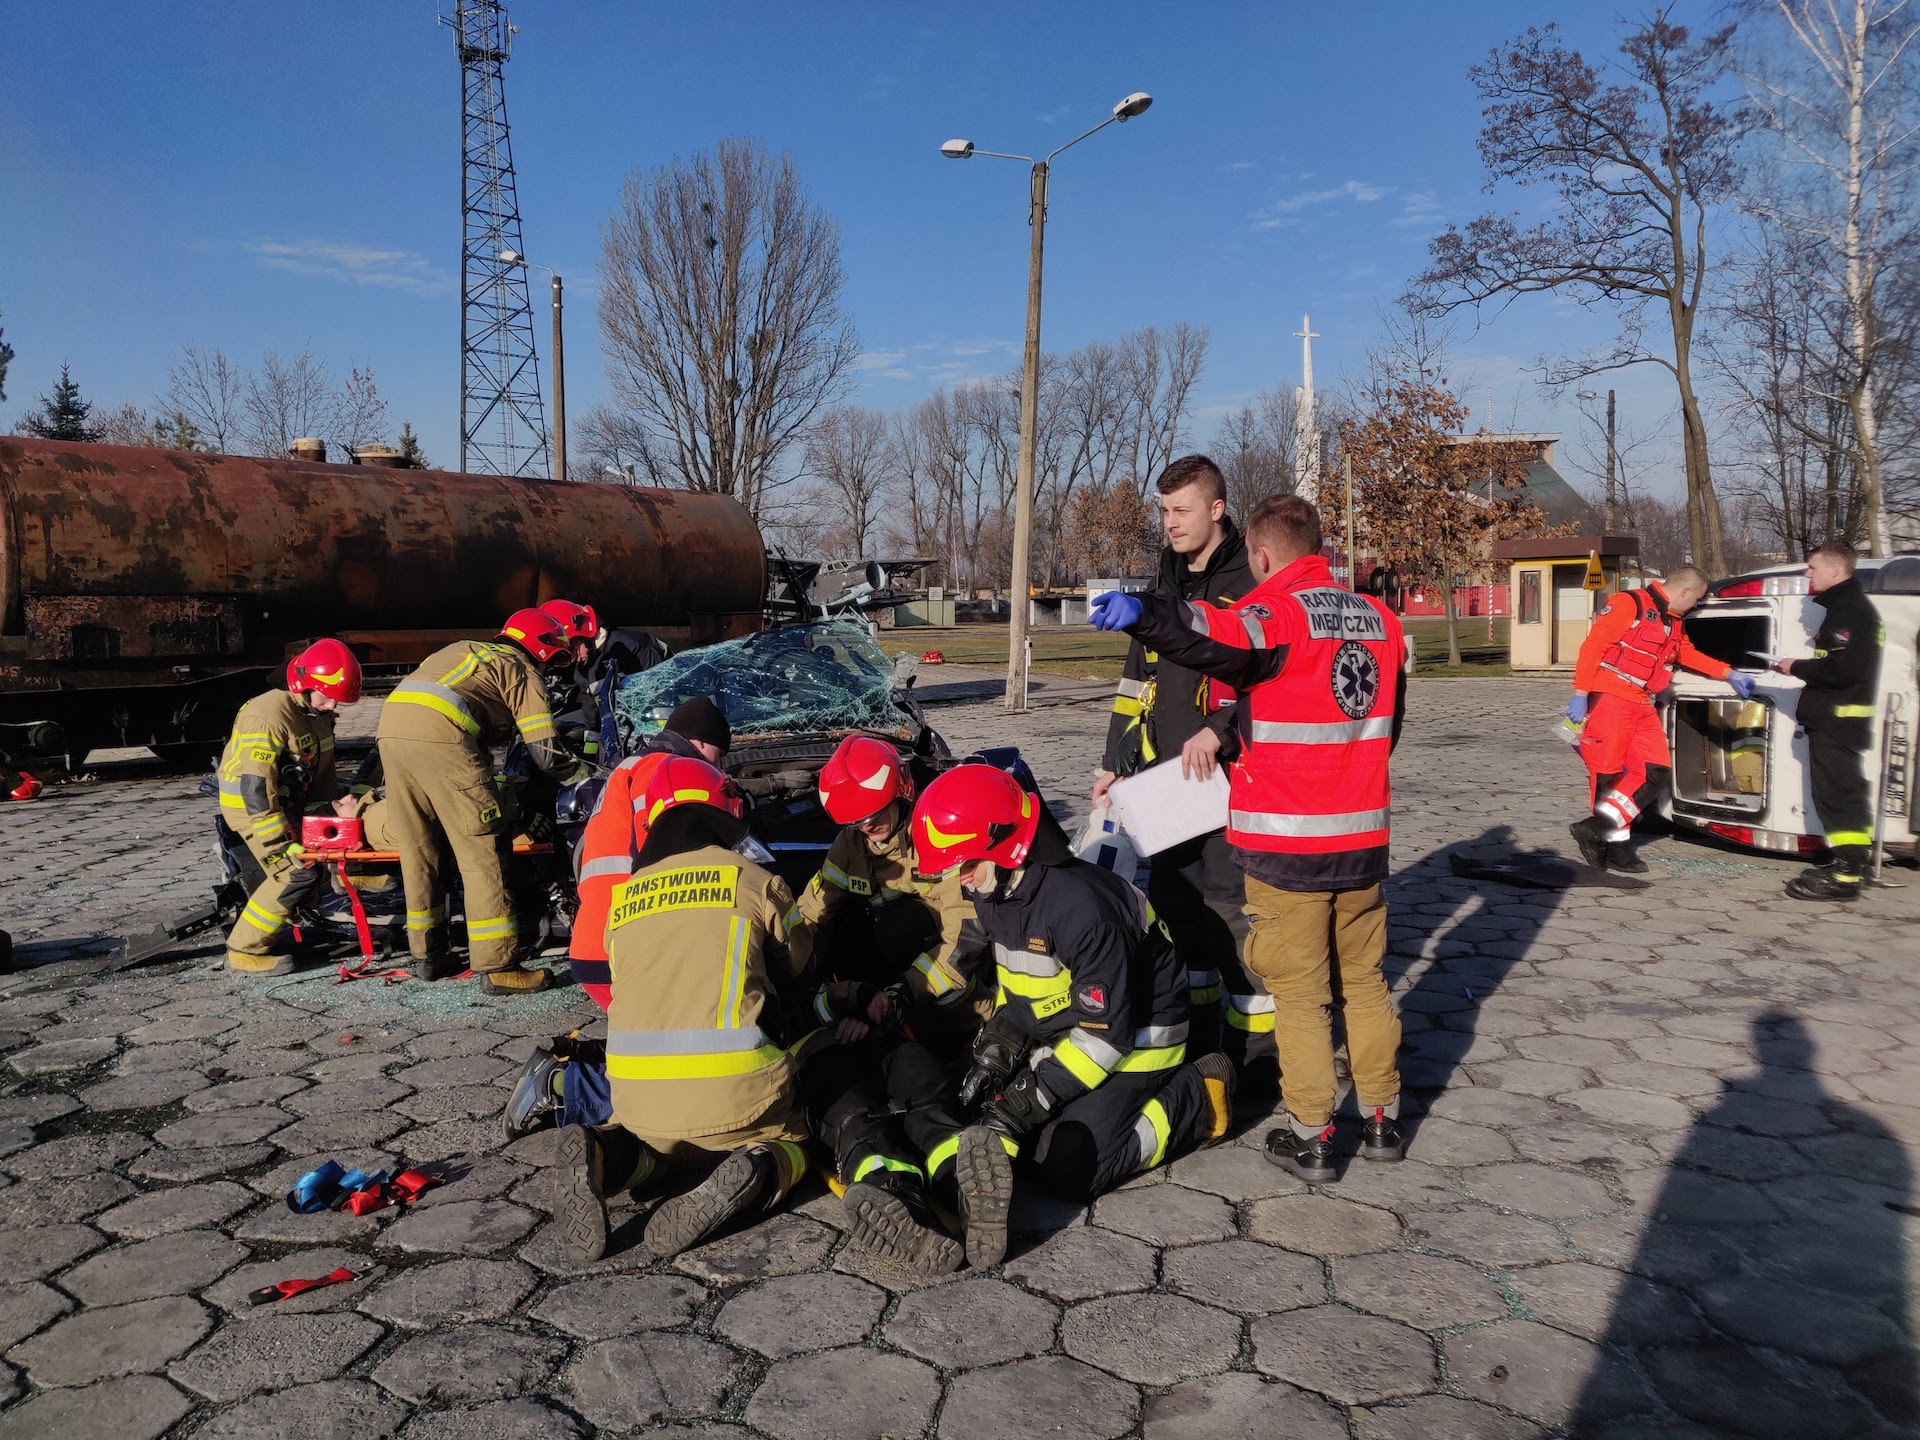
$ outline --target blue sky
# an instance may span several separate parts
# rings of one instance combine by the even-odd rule
[[[1437,229],[1487,206],[1474,149],[1479,106],[1464,73],[1493,43],[1556,15],[1575,44],[1612,52],[1611,11],[1555,4],[1259,4],[687,5],[524,0],[507,87],[527,253],[567,275],[569,409],[577,416],[603,389],[591,292],[600,231],[626,174],[744,132],[793,152],[810,193],[841,222],[851,311],[866,351],[858,400],[890,408],[954,379],[1010,366],[1022,332],[1027,238],[1024,167],[998,160],[943,161],[936,147],[951,135],[1019,153],[1053,148],[1137,88],[1154,93],[1154,109],[1066,154],[1054,168],[1043,342],[1052,350],[1180,319],[1211,327],[1213,355],[1197,395],[1196,441],[1206,441],[1219,414],[1266,385],[1298,380],[1300,314],[1311,311],[1322,385],[1356,363]],[[432,0],[292,5],[99,3],[11,6],[6,86],[0,86],[0,320],[17,352],[0,425],[33,404],[66,359],[92,398],[150,403],[183,342],[221,348],[242,363],[310,342],[335,368],[371,364],[396,420],[409,418],[438,463],[457,455],[458,66]],[[1458,337],[1456,378],[1497,425],[1579,432],[1573,401],[1549,405],[1522,371],[1537,354],[1597,340],[1606,322],[1540,297]],[[1620,377],[1623,423],[1652,426],[1672,407],[1662,372]],[[1654,488],[1669,489],[1678,464],[1664,464]]]

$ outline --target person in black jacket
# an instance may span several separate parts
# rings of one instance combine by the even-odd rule
[[[1785,885],[1787,893],[1797,899],[1851,902],[1858,899],[1873,838],[1874,806],[1865,763],[1870,742],[1884,638],[1881,618],[1854,575],[1857,552],[1842,540],[1829,540],[1810,554],[1807,575],[1814,600],[1826,611],[1811,658],[1776,662],[1774,669],[1804,682],[1796,719],[1808,737],[1812,800],[1833,858],[1829,865],[1808,870]]]
[[[1277,1083],[1271,996],[1245,970],[1240,957],[1248,931],[1243,876],[1221,831],[1216,831],[1162,851],[1152,858],[1147,896],[1173,936],[1178,955],[1189,973],[1192,1034],[1197,1053],[1221,1047],[1242,1071],[1242,1085],[1252,1094],[1274,1094]],[[1130,646],[1113,705],[1105,756],[1090,797],[1098,805],[1115,779],[1177,755],[1186,774],[1207,778],[1238,751],[1233,729],[1233,692],[1217,681],[1166,659],[1135,640]],[[1224,479],[1215,462],[1197,453],[1174,460],[1156,481],[1166,542],[1153,593],[1171,602],[1200,601],[1229,605],[1254,589],[1244,539],[1227,512]]]

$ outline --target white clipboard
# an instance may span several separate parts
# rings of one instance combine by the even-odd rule
[[[1108,792],[1116,816],[1141,854],[1151,856],[1174,845],[1225,827],[1229,813],[1229,785],[1225,765],[1217,765],[1210,780],[1183,779],[1178,756],[1113,783]]]

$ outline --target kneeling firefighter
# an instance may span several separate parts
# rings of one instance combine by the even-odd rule
[[[340,796],[335,764],[334,711],[360,700],[363,674],[356,658],[343,642],[327,637],[308,646],[288,664],[285,690],[268,691],[240,709],[218,767],[220,818],[240,837],[266,874],[250,895],[228,938],[229,969],[262,977],[290,973],[295,966],[290,950],[290,915],[320,890],[325,872],[304,862],[300,845],[301,818],[309,807],[329,809]]]
[[[607,927],[612,983],[606,1050],[614,1123],[596,1127],[570,1125],[558,1131],[554,1210],[568,1251],[585,1262],[604,1255],[609,1236],[604,1198],[647,1182],[665,1166],[719,1159],[711,1175],[692,1191],[663,1203],[649,1219],[644,1238],[656,1257],[679,1254],[739,1219],[763,1213],[778,1203],[805,1173],[804,1128],[795,1083],[796,1062],[784,1046],[794,1011],[804,1015],[803,973],[786,944],[793,900],[784,882],[732,850],[748,833],[739,789],[707,762],[675,755],[656,768],[646,796],[646,831],[635,874],[615,890]]]
[[[956,871],[995,953],[999,1005],[974,1042],[975,1063],[960,1086],[962,1104],[984,1101],[982,1119],[954,1139],[967,1258],[976,1268],[995,1263],[1004,1255],[1016,1154],[1043,1188],[1085,1201],[1193,1146],[1222,1138],[1230,1121],[1236,1071],[1223,1053],[1187,1063],[1188,977],[1164,928],[1139,890],[1109,871],[1072,857],[1055,826],[1041,827],[1041,801],[1006,773],[985,765],[962,765],[930,782],[915,808],[911,830],[922,873]]]

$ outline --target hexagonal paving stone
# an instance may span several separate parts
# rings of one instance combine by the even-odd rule
[[[1469,1396],[1556,1427],[1576,1418],[1587,1423],[1651,1408],[1651,1401],[1618,1360],[1591,1343],[1534,1322],[1511,1320],[1449,1336],[1442,1344],[1453,1383]]]
[[[283,1107],[302,1117],[325,1116],[365,1110],[385,1110],[414,1092],[409,1087],[383,1077],[375,1077],[346,1082],[316,1084],[288,1098]]]
[[[85,1068],[114,1055],[121,1048],[117,1040],[108,1038],[54,1040],[9,1054],[6,1063],[20,1075],[29,1077]]]
[[[1391,1406],[1382,1406],[1357,1412],[1359,1440],[1538,1440],[1544,1433],[1538,1426],[1518,1417],[1504,1414],[1479,1403],[1441,1395],[1429,1395]]]
[[[0,1286],[0,1351],[10,1348],[74,1308],[72,1301],[49,1286],[38,1282],[29,1282],[24,1284]]]
[[[971,1369],[1046,1352],[1052,1348],[1060,1315],[1057,1307],[997,1279],[969,1278],[904,1297],[886,1327],[887,1341],[944,1369]]]
[[[513,1070],[511,1063],[492,1056],[483,1054],[432,1059],[394,1070],[391,1078],[400,1084],[415,1088],[478,1085],[493,1085]]]
[[[1180,1187],[1164,1185],[1117,1191],[1100,1198],[1094,1205],[1092,1224],[1158,1245],[1177,1245],[1230,1238],[1239,1232],[1232,1207],[1223,1198]]]
[[[1503,1133],[1486,1125],[1468,1123],[1438,1115],[1429,1115],[1409,1124],[1408,1152],[1429,1164],[1449,1168],[1469,1167],[1515,1159],[1514,1147]]]
[[[61,1224],[0,1231],[0,1273],[18,1281],[43,1278],[109,1242],[106,1238],[87,1226],[76,1224]]]
[[[773,1278],[742,1290],[726,1302],[713,1324],[714,1334],[773,1359],[817,1350],[857,1344],[867,1338],[886,1303],[885,1291],[851,1276],[829,1273]]]
[[[544,1398],[521,1397],[466,1409],[417,1415],[407,1429],[407,1440],[592,1440],[592,1434],[583,1423],[548,1403]]]
[[[583,1340],[599,1340],[646,1330],[668,1329],[689,1322],[706,1299],[706,1288],[687,1277],[675,1275],[619,1275],[584,1279],[564,1286],[542,1299],[530,1312],[532,1317]]]
[[[1407,1235],[1410,1242],[1489,1265],[1526,1265],[1567,1258],[1569,1248],[1558,1229],[1544,1221],[1499,1213],[1486,1206],[1472,1205],[1453,1212],[1424,1212],[1410,1218]]]
[[[1683,1131],[1695,1121],[1694,1111],[1683,1102],[1670,1097],[1617,1089],[1595,1088],[1568,1092],[1560,1099],[1600,1120],[1636,1131]]]
[[[598,1428],[617,1432],[664,1420],[676,1420],[716,1414],[731,1380],[732,1358],[723,1346],[690,1336],[650,1333],[600,1342],[587,1348],[562,1375],[561,1382],[572,1395],[572,1407]]]
[[[1398,1320],[1417,1328],[1431,1330],[1502,1318],[1509,1312],[1507,1303],[1490,1281],[1466,1263],[1403,1252],[1336,1258],[1331,1264],[1337,1298],[1358,1309]]]
[[[412,1329],[432,1329],[444,1324],[501,1319],[513,1314],[536,1287],[539,1279],[532,1269],[516,1260],[459,1259],[405,1270],[372,1292],[358,1307],[364,1313]]]
[[[260,1391],[335,1378],[377,1343],[385,1331],[378,1324],[353,1314],[267,1314],[232,1320],[190,1355],[174,1363],[167,1372],[176,1382],[218,1404],[230,1403]]]
[[[223,1082],[185,1097],[185,1107],[193,1113],[269,1106],[274,1106],[307,1088],[307,1081],[291,1075],[271,1075]]]
[[[377,1246],[412,1252],[433,1252],[455,1254],[484,1254],[496,1251],[525,1237],[540,1220],[532,1210],[500,1200],[458,1202],[409,1212],[383,1232]]]
[[[96,1383],[80,1390],[64,1389],[44,1392],[0,1416],[0,1440],[97,1440],[104,1435],[118,1440],[158,1440],[192,1409],[192,1402],[175,1387],[157,1376],[142,1375]]]
[[[212,1230],[191,1230],[156,1238],[95,1256],[61,1276],[60,1285],[89,1306],[120,1304],[167,1295],[198,1294],[247,1258],[247,1248]]]
[[[1695,1288],[1692,1296],[1719,1329],[1748,1342],[1833,1365],[1850,1366],[1880,1353],[1911,1349],[1906,1329],[1876,1307],[1868,1297],[1842,1294],[1784,1283],[1773,1277],[1727,1276],[1708,1281]],[[1655,1343],[1652,1338],[1643,1339],[1637,1331],[1632,1332],[1634,1345]]]
[[[989,1435],[997,1440],[1115,1440],[1133,1429],[1140,1417],[1140,1398],[1135,1388],[1080,1362],[1063,1357],[1045,1356],[967,1372],[951,1384],[937,1432],[941,1440],[978,1440]]]
[[[1253,1241],[1231,1240],[1171,1250],[1162,1259],[1166,1287],[1180,1294],[1242,1314],[1255,1315],[1281,1312],[1325,1303],[1328,1297],[1322,1261]]]
[[[81,1134],[42,1143],[9,1157],[4,1168],[10,1173],[25,1180],[85,1175],[98,1171],[109,1171],[152,1147],[152,1141],[142,1134],[129,1131],[109,1131],[89,1134]]]
[[[200,1149],[214,1146],[244,1144],[264,1140],[292,1124],[295,1118],[285,1111],[268,1105],[244,1108],[219,1110],[191,1116],[163,1127],[153,1137],[162,1144],[175,1149]]]
[[[1302,1193],[1305,1184],[1266,1159],[1263,1151],[1243,1145],[1213,1145],[1177,1160],[1168,1172],[1170,1180],[1186,1187],[1218,1195],[1234,1203],[1284,1194]]]
[[[1111,1297],[1086,1302],[1068,1311],[1062,1325],[1062,1348],[1074,1356],[1121,1378],[1148,1385],[1171,1385],[1182,1379],[1226,1370],[1240,1349],[1242,1323],[1238,1316],[1174,1295],[1146,1294]]]
[[[276,1152],[274,1146],[266,1142],[257,1142],[253,1144],[178,1151],[156,1146],[130,1163],[128,1172],[136,1177],[171,1184],[188,1183],[226,1176],[251,1168],[271,1158]]]
[[[235,1270],[204,1291],[200,1298],[227,1311],[244,1315],[254,1312],[249,1296],[255,1291],[288,1280],[324,1277],[343,1265],[359,1270],[370,1266],[366,1254],[332,1247],[288,1251]],[[360,1279],[320,1287],[272,1302],[272,1314],[306,1313],[348,1309],[387,1275],[385,1267],[374,1263]]]
[[[1060,1232],[1028,1251],[1006,1262],[1003,1272],[1008,1279],[1068,1302],[1106,1295],[1151,1289],[1155,1280],[1155,1252],[1141,1241],[1102,1229],[1081,1227]]]
[[[1270,1440],[1283,1436],[1290,1440],[1346,1440],[1349,1431],[1340,1411],[1320,1398],[1283,1383],[1248,1374],[1223,1374],[1188,1381],[1146,1401],[1143,1430],[1144,1440]]]
[[[273,1137],[274,1143],[293,1153],[336,1153],[343,1150],[379,1146],[408,1128],[410,1123],[405,1116],[389,1110],[355,1110],[313,1114],[288,1125]],[[409,1154],[421,1156],[419,1149],[409,1146]]]
[[[143,1194],[101,1214],[95,1223],[108,1232],[125,1237],[144,1239],[200,1227],[217,1225],[254,1203],[254,1195],[244,1187],[229,1181],[216,1181],[197,1185],[165,1188]]]
[[[101,1112],[119,1109],[147,1109],[173,1104],[186,1096],[207,1088],[212,1083],[197,1070],[170,1070],[119,1076],[79,1091],[77,1097],[90,1111]]]
[[[710,1284],[724,1286],[764,1277],[797,1274],[816,1268],[826,1257],[835,1243],[835,1231],[815,1221],[790,1214],[781,1214],[676,1257],[675,1267]]]
[[[907,1358],[864,1349],[844,1349],[779,1361],[769,1371],[743,1415],[748,1424],[780,1440],[880,1440],[885,1437],[921,1434],[940,1399],[940,1380],[931,1367]]]
[[[1251,1332],[1257,1370],[1324,1395],[1344,1405],[1364,1405],[1423,1393],[1436,1387],[1437,1373],[1432,1343],[1425,1335],[1395,1322],[1330,1305],[1255,1320]]]
[[[49,1226],[62,1226],[85,1219],[136,1193],[135,1187],[120,1177],[104,1173],[37,1182],[33,1188],[32,1207],[14,1206],[14,1223]]]
[[[1483,1200],[1500,1207],[1547,1219],[1569,1219],[1586,1215],[1602,1214],[1620,1207],[1603,1186],[1591,1178],[1542,1165],[1524,1163],[1481,1168],[1464,1177],[1465,1188]]]
[[[8,1351],[8,1359],[25,1368],[34,1384],[47,1387],[89,1385],[97,1380],[159,1370],[200,1341],[212,1327],[212,1316],[200,1305],[186,1297],[168,1297],[103,1309],[89,1310],[70,1317]]]
[[[232,1227],[234,1237],[249,1243],[268,1243],[286,1245],[316,1245],[341,1243],[374,1235],[396,1212],[387,1210],[356,1216],[343,1209],[304,1215],[289,1210],[281,1198],[260,1206],[237,1220]]]
[[[565,1356],[567,1348],[561,1341],[516,1331],[495,1324],[464,1324],[452,1329],[427,1333],[408,1340],[376,1366],[372,1377],[382,1387],[414,1403],[443,1402],[464,1403],[511,1398],[541,1385]]]
[[[1601,1340],[1616,1323],[1632,1336],[1635,1344],[1675,1343],[1702,1336],[1706,1328],[1682,1292],[1640,1276],[1581,1262],[1567,1262],[1514,1272],[1509,1282],[1523,1305],[1541,1321],[1586,1339]]]
[[[1322,1255],[1356,1254],[1392,1248],[1400,1242],[1401,1221],[1389,1211],[1322,1194],[1306,1194],[1259,1201],[1249,1207],[1249,1233],[1257,1239],[1303,1253]]]
[[[339,1440],[386,1440],[408,1417],[408,1407],[361,1380],[334,1380],[299,1386],[244,1402],[214,1416],[194,1433],[194,1440]]]

